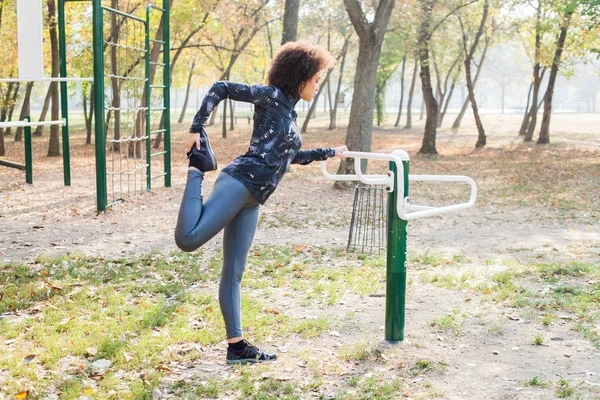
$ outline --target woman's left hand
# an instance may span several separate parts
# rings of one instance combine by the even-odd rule
[[[342,159],[342,160],[346,158],[343,154],[344,152],[348,151],[348,149],[346,145],[344,145],[335,148],[335,156],[336,156]]]

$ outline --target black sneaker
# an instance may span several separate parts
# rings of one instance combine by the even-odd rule
[[[208,137],[203,128],[200,134],[200,149],[197,148],[195,144],[192,148],[187,154],[187,156],[190,161],[190,165],[195,167],[204,172],[212,171],[217,169],[217,161],[213,151],[212,150]]]
[[[272,361],[276,360],[277,356],[273,354],[266,353],[260,350],[256,347],[245,341],[246,345],[242,350],[237,351],[230,348],[228,348],[226,360],[227,364],[237,364],[256,363],[260,363]]]

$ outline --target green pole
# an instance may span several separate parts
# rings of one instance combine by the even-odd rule
[[[146,52],[145,57],[145,85],[146,129],[146,147],[147,175],[147,191],[151,191],[151,141],[150,137],[151,133],[150,120],[150,102],[151,96],[150,89],[151,91],[150,82],[150,33],[149,29],[150,21],[150,14],[151,6],[149,5],[146,9],[145,39]]]
[[[66,123],[62,128],[63,165],[64,185],[69,187],[71,178],[70,173],[70,147],[69,140],[68,117],[68,107],[67,86],[67,82],[61,81],[60,84],[60,94],[61,114]],[[58,0],[58,17],[59,39],[59,50],[60,78],[67,78],[66,57],[66,44],[65,19],[64,0]]]
[[[104,113],[105,115],[104,102],[104,76],[103,21],[102,0],[92,0],[93,12],[93,40],[94,86],[95,101],[94,116],[95,122],[94,126],[95,132],[96,172],[97,202],[97,209],[101,212],[106,210],[107,199],[106,176],[106,161],[105,138]]]
[[[25,155],[26,177],[26,181],[28,184],[32,184],[32,144],[31,127],[27,125],[24,129],[25,143],[24,141],[25,149]],[[31,120],[29,116],[26,116],[25,119],[28,123]]]
[[[164,88],[163,92],[164,96],[164,138],[164,157],[165,187],[171,187],[171,149],[170,126],[170,59],[170,49],[169,4],[169,0],[164,0],[163,3],[164,14],[163,23],[163,48],[164,64],[163,82]]]
[[[407,221],[399,218],[396,207],[397,202],[403,202],[404,198],[398,198],[398,187],[388,195],[388,238],[386,286],[385,341],[394,344],[404,341],[406,289],[406,259],[407,237]],[[404,196],[408,196],[408,186],[409,163],[407,154],[402,152],[405,157],[401,156],[404,172],[403,182]],[[391,161],[388,165],[396,178],[398,172],[395,162]]]

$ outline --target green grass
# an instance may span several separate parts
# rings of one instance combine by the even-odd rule
[[[545,381],[541,378],[538,376],[534,376],[529,380],[525,382],[524,383],[525,386],[534,387],[542,387],[546,388],[551,386],[551,382]]]
[[[92,362],[104,359],[111,361],[110,369],[98,378],[92,396],[105,399],[116,387],[123,399],[152,398],[152,390],[160,386],[170,363],[191,363],[203,355],[197,351],[178,352],[173,349],[192,344],[213,347],[224,339],[224,325],[216,298],[222,260],[222,253],[207,254],[201,251],[194,253],[152,253],[130,258],[112,259],[74,255],[53,258],[39,257],[29,264],[7,263],[0,266],[0,311],[17,317],[0,319],[0,343],[13,340],[8,351],[0,353],[0,369],[8,372],[7,392],[14,394],[35,382],[36,393],[43,393],[53,385],[62,389],[61,398],[74,399],[86,395]],[[271,288],[275,287],[296,297],[299,304],[308,299],[306,305],[317,304],[322,308],[333,306],[349,294],[364,296],[385,291],[385,258],[345,253],[341,248],[295,246],[258,246],[250,253],[243,287],[242,310],[246,335],[259,345],[272,340],[284,343],[289,338],[298,337],[308,340],[321,336],[343,321],[322,316],[313,318],[293,317],[273,306]],[[246,384],[207,380],[195,385],[176,385],[171,388],[182,398],[217,397],[230,390],[245,398],[296,398],[304,392],[321,391],[322,381],[318,366],[314,365],[315,376],[299,387],[276,379],[260,379],[257,372],[249,372]],[[342,357],[360,362],[377,359],[374,348],[357,348]],[[393,391],[388,383],[364,386],[362,382],[356,386],[365,393],[381,393],[384,397]],[[25,365],[22,361],[29,354],[36,354],[34,362]],[[61,370],[61,364],[71,373]]]
[[[443,331],[455,333],[456,334],[461,332],[464,322],[466,316],[461,310],[457,308],[450,313],[431,320],[430,325],[439,329]]]

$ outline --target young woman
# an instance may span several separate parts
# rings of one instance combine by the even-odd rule
[[[187,252],[194,251],[224,229],[223,251],[224,256],[219,293],[219,303],[225,321],[228,347],[226,360],[228,364],[272,361],[276,359],[276,355],[263,352],[242,338],[240,286],[248,254],[254,235],[258,220],[260,204],[264,204],[275,189],[291,163],[307,164],[335,156],[343,158],[342,153],[347,150],[346,146],[308,150],[300,150],[302,142],[296,123],[297,114],[293,108],[299,100],[311,101],[317,91],[321,72],[332,67],[335,62],[328,52],[320,47],[301,42],[292,42],[282,46],[273,61],[268,76],[268,85],[249,85],[223,81],[215,82],[206,95],[193,121],[186,145],[189,161],[188,175],[175,231],[175,240],[178,247]],[[202,188],[204,173],[217,169],[217,163],[204,128],[205,123],[211,113],[220,102],[227,98],[254,104],[254,127],[248,151],[235,159],[221,171],[207,200],[203,203]]]

